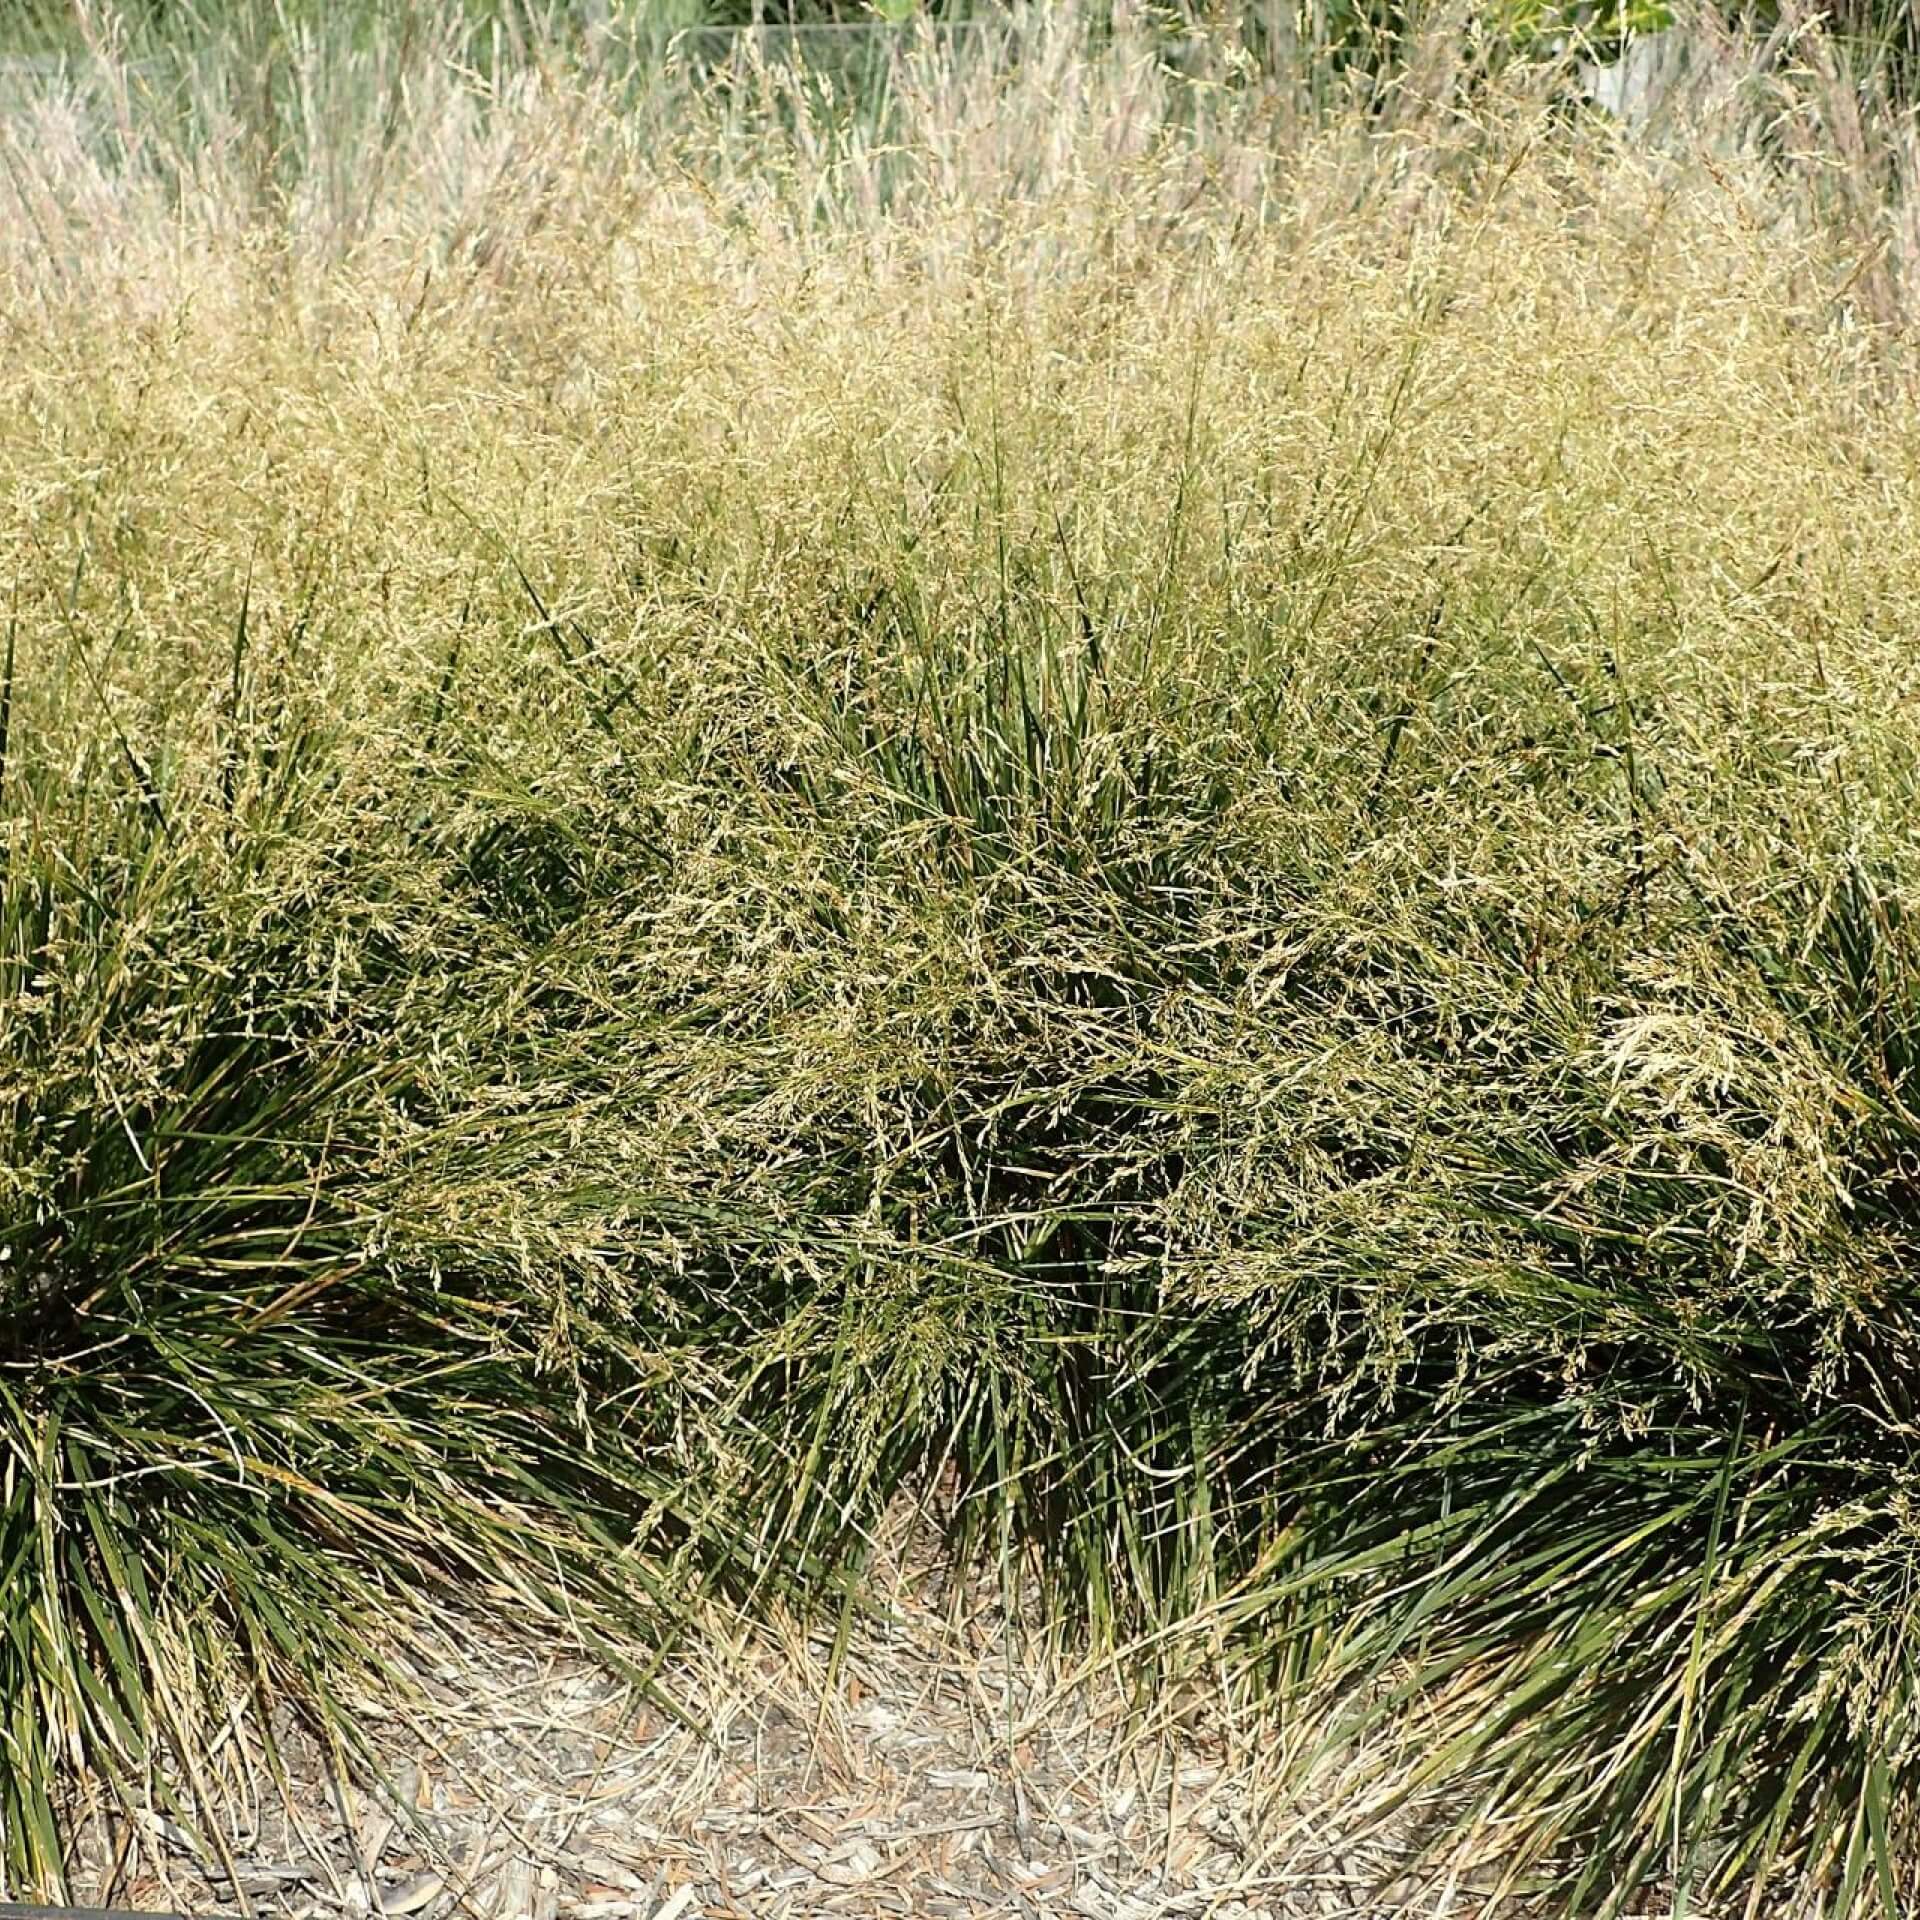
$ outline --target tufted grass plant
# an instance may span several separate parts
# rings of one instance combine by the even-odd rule
[[[1371,1755],[1363,1814],[1424,1870],[1489,1869],[1543,1912],[1899,1913],[1915,1900],[1914,1461],[1916,551],[1904,135],[1855,119],[1871,168],[1736,46],[1649,143],[1568,107],[1563,73],[1494,72],[1446,33],[1392,97],[1324,111],[1225,43],[1181,69],[1053,11],[978,58],[908,32],[878,109],[748,54],[716,79],[627,75],[556,44],[468,64],[452,21],[201,46],[159,85],[99,26],[105,85],[52,86],[0,115],[0,1622],[0,1825],[9,1891],[63,1888],[60,1783],[79,1767],[171,1806],[218,1852],[213,1728],[237,1698],[285,1691],[344,1735],[343,1684],[425,1608],[503,1607],[641,1664],[703,1594],[851,1607],[876,1517],[911,1496],[1077,1639],[1253,1692],[1313,1783]]]

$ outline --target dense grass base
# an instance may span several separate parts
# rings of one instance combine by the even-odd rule
[[[1063,1627],[1214,1661],[1333,1746],[1382,1754],[1381,1812],[1418,1807],[1427,1842],[1553,1876],[1552,1912],[1614,1912],[1655,1882],[1737,1912],[1895,1913],[1920,1897],[1915,1826],[1916,934],[1915,424],[1899,255],[1865,248],[1877,202],[1738,121],[1635,151],[1565,99],[1452,64],[1346,124],[1236,67],[1178,82],[1118,40],[1089,62],[1068,21],[974,67],[921,43],[862,121],[762,67],[678,100],[538,62],[479,83],[411,39],[273,54],[263,129],[236,63],[0,122],[0,506],[10,563],[0,713],[0,1824],[12,1888],[59,1884],[58,1770],[158,1776],[190,1817],[204,1702],[263,1685],[318,1702],[417,1607],[463,1591],[630,1652],[708,1588],[842,1603],[873,1517],[904,1488],[947,1488],[958,1545],[1039,1579]]]

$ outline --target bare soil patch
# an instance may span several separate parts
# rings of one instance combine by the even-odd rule
[[[76,1901],[197,1912],[251,1912],[266,1920],[455,1920],[796,1920],[812,1915],[1114,1920],[1282,1920],[1297,1916],[1489,1911],[1462,1887],[1379,1891],[1392,1872],[1381,1848],[1353,1851],[1281,1789],[1285,1756],[1258,1717],[1236,1709],[1223,1688],[1199,1683],[1141,1698],[1126,1662],[1070,1663],[1031,1620],[1012,1619],[987,1587],[895,1561],[878,1604],[844,1632],[722,1619],[660,1671],[658,1687],[679,1715],[594,1660],[497,1629],[436,1632],[395,1660],[398,1685],[359,1705],[372,1759],[335,1753],[292,1715],[274,1714],[271,1729],[236,1713],[212,1788],[223,1830],[197,1839],[155,1808],[85,1818]]]

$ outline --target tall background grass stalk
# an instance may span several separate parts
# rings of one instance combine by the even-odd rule
[[[59,1779],[84,1766],[217,1829],[205,1732],[236,1697],[284,1691],[337,1721],[340,1683],[426,1608],[504,1604],[633,1660],[706,1591],[840,1603],[887,1503],[915,1492],[1072,1632],[1259,1691],[1302,1757],[1376,1755],[1375,1812],[1429,1859],[1493,1861],[1555,1913],[1616,1913],[1656,1883],[1698,1911],[1893,1915],[1920,1901],[1914,1644],[1920,1009],[1912,137],[1820,25],[1693,18],[1661,115],[1634,139],[1578,98],[1572,49],[1493,47],[1475,9],[1438,7],[1382,80],[1273,61],[1242,30],[1033,12],[963,41],[903,27],[876,93],[744,41],[716,69],[617,33],[491,29],[480,61],[464,13],[250,14],[171,35],[87,9],[85,66],[42,70],[0,116],[0,1823],[9,1892],[62,1886]]]

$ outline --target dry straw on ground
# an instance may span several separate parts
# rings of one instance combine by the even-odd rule
[[[1010,1621],[995,1590],[947,1571],[936,1544],[903,1513],[892,1521],[864,1612],[844,1637],[788,1621],[714,1618],[642,1687],[571,1651],[551,1633],[515,1636],[493,1621],[438,1626],[396,1659],[385,1686],[357,1703],[370,1744],[349,1759],[286,1714],[236,1719],[214,1748],[225,1824],[216,1841],[190,1833],[154,1807],[76,1809],[81,1846],[73,1897],[85,1903],[198,1912],[248,1910],[266,1920],[361,1920],[375,1912],[437,1920],[798,1920],[811,1915],[908,1916],[918,1920],[1307,1920],[1538,1912],[1483,1864],[1400,1874],[1404,1815],[1369,1833],[1378,1773],[1328,1764],[1305,1793],[1282,1727],[1202,1673],[1177,1686],[1145,1688],[1127,1656],[1070,1660],[1039,1621]]]

